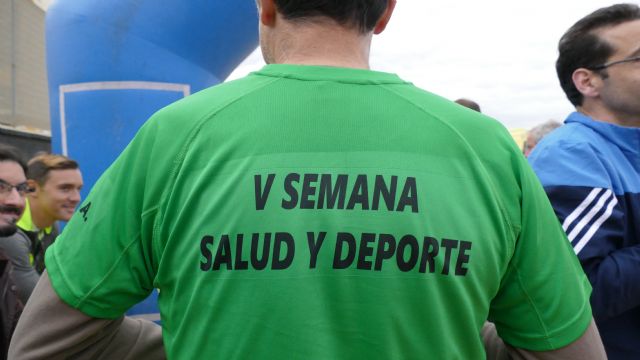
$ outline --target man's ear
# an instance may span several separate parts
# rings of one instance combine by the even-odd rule
[[[599,91],[603,80],[602,76],[595,71],[583,68],[578,68],[580,69],[576,69],[572,75],[572,79],[574,84],[577,89],[584,97],[589,98],[594,98],[599,96]]]
[[[264,26],[268,26],[270,27],[274,25],[276,20],[276,8],[274,0],[257,0],[258,6],[259,17],[260,21]]]
[[[389,22],[395,8],[396,4],[396,0],[389,0],[388,3],[386,10],[378,21],[374,29],[374,34],[379,34],[383,32]]]
[[[36,198],[40,189],[40,187],[37,181],[30,179],[28,179],[27,182],[28,186],[32,189],[33,189],[33,192],[30,193],[29,196]]]

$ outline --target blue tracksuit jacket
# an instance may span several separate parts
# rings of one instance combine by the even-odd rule
[[[529,157],[530,163],[542,182],[557,215],[581,263],[593,286],[591,302],[595,319],[600,331],[609,359],[640,359],[640,128],[624,127],[597,121],[577,112],[570,115],[563,126],[547,136],[538,144]]]

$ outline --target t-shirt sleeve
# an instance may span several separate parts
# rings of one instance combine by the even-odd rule
[[[154,288],[153,282],[157,265],[153,247],[153,229],[155,217],[161,199],[164,186],[169,180],[175,156],[171,155],[172,148],[160,149],[157,139],[158,122],[152,117],[143,127],[123,152],[100,178],[56,241],[46,252],[46,265],[54,290],[64,302],[92,317],[105,318],[118,318],[129,308],[144,299]],[[158,179],[159,174],[166,177]]]
[[[489,320],[495,323],[499,334],[511,346],[530,350],[541,351],[553,350],[570,344],[581,336],[590,324],[592,317],[589,301],[591,287],[552,209],[548,199],[542,187],[524,158],[521,155],[517,164],[521,187],[521,199],[520,227],[511,261],[504,275],[498,292],[491,304]]]

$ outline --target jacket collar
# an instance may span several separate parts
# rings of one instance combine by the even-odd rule
[[[579,112],[574,112],[569,115],[564,124],[575,123],[580,123],[588,127],[603,137],[608,141],[614,144],[622,150],[635,154],[640,154],[640,128],[632,127],[626,127],[593,119],[586,115]]]

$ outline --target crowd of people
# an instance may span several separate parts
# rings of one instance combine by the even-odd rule
[[[227,358],[392,359],[415,358],[462,359],[640,359],[640,6],[620,3],[599,9],[577,21],[560,39],[556,67],[562,89],[576,109],[563,124],[551,120],[532,129],[522,150],[498,122],[482,114],[477,103],[468,99],[449,101],[420,89],[392,74],[369,70],[369,48],[373,35],[382,33],[393,15],[396,0],[258,0],[261,47],[267,66],[249,76],[202,91],[157,112],[98,181],[78,212],[82,179],[77,162],[60,155],[40,154],[25,164],[13,148],[0,147],[0,265],[5,264],[0,281],[16,291],[4,291],[3,338],[10,359],[99,358]],[[125,312],[156,288],[163,325],[124,317]],[[58,236],[57,221],[70,221]]]

